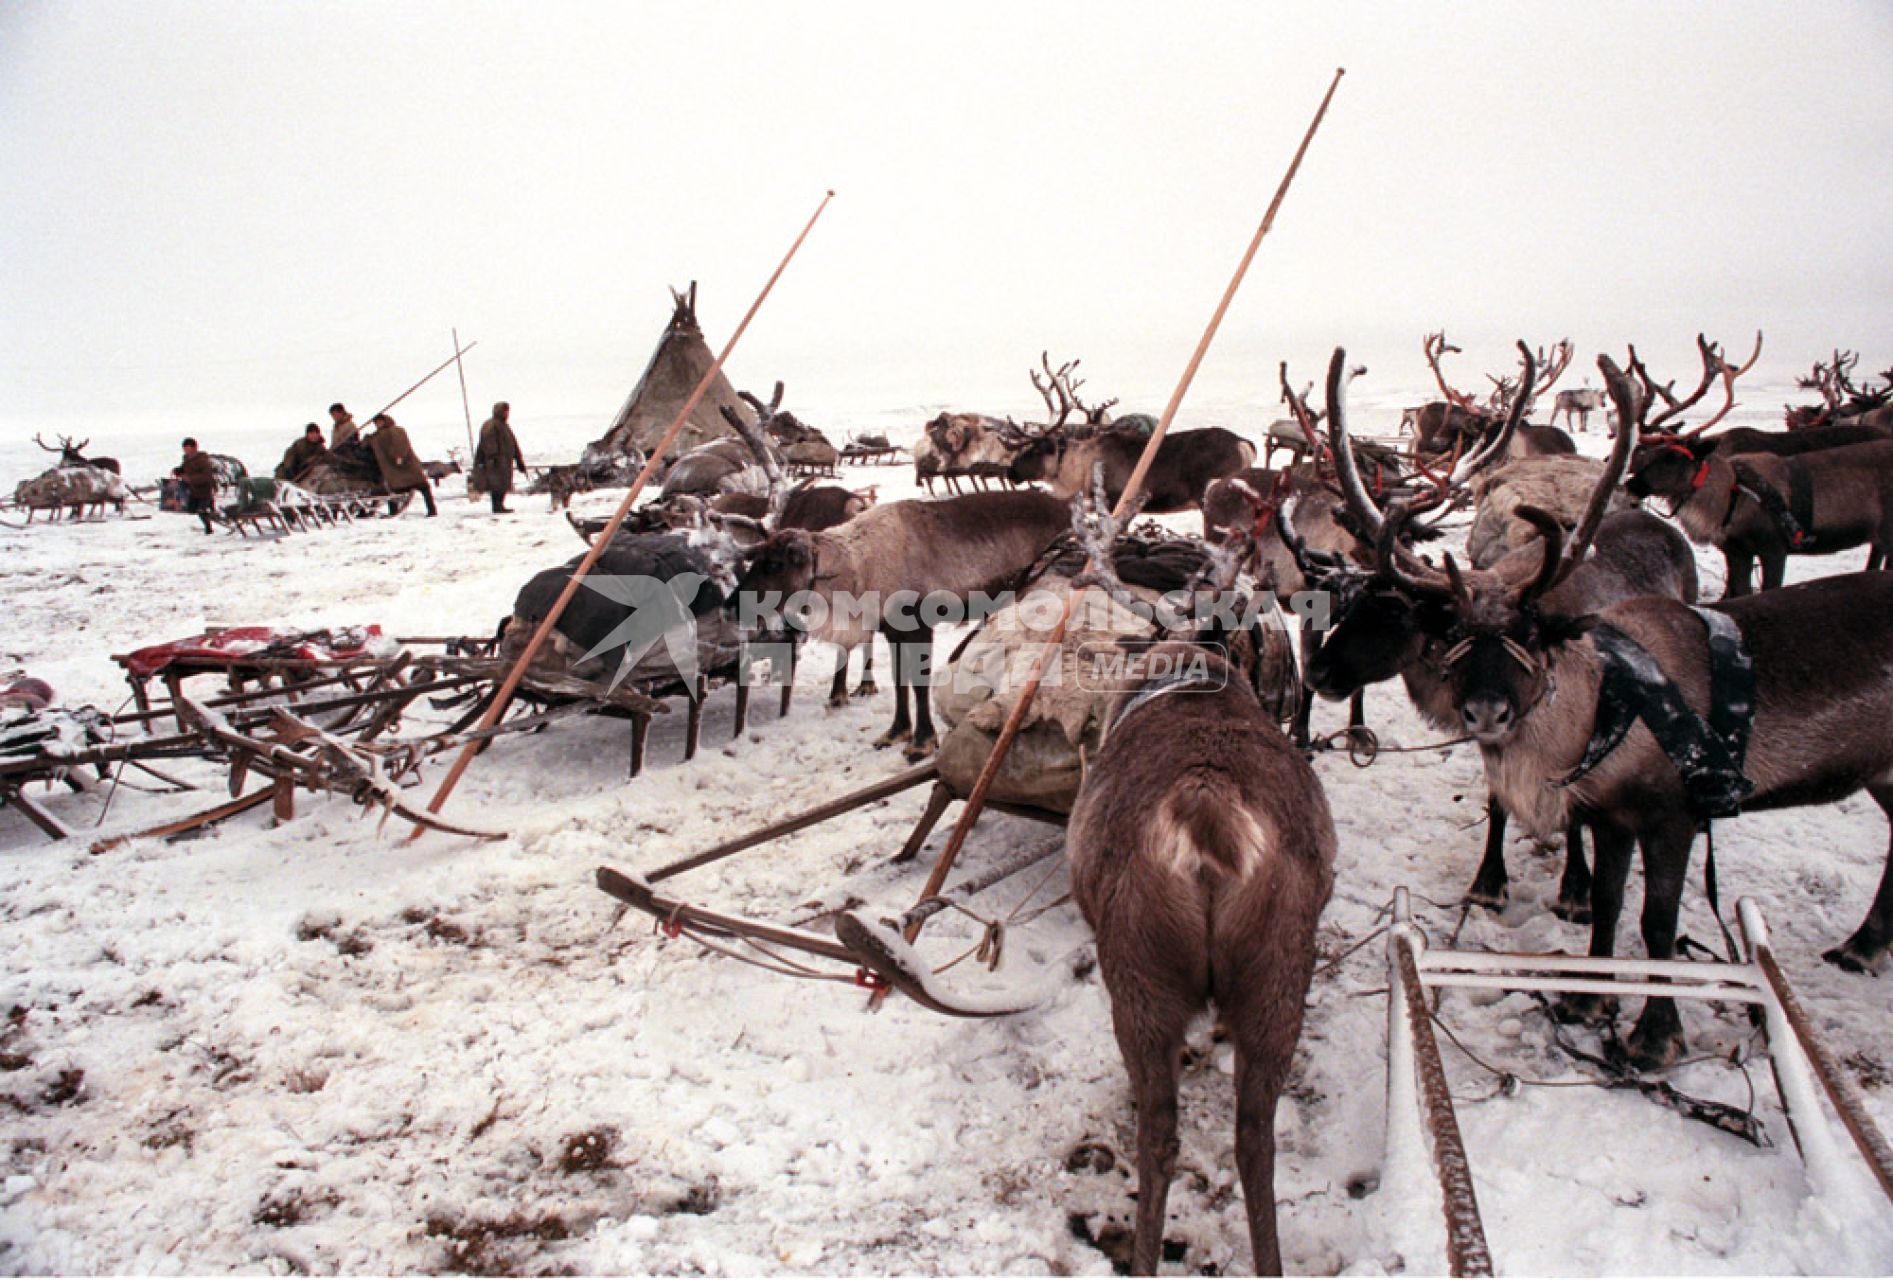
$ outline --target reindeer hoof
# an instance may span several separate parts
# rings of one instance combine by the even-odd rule
[[[1589,924],[1593,920],[1589,903],[1575,902],[1562,896],[1551,904],[1550,909],[1553,914],[1562,920],[1575,924]]]
[[[844,695],[839,696],[834,696],[827,699],[825,704],[828,710],[838,710],[845,709],[849,704],[847,697]]]
[[[1871,975],[1876,971],[1873,961],[1863,957],[1849,943],[1823,952],[1823,960],[1847,972],[1866,975]]]
[[[923,741],[917,740],[909,743],[904,753],[906,759],[910,762],[920,762],[934,755],[937,749],[937,739],[931,737]]]
[[[1551,1004],[1551,1014],[1560,1023],[1575,1025],[1593,1025],[1607,1023],[1614,1017],[1616,1006],[1614,998],[1593,994],[1565,994]]]
[[[908,740],[911,736],[911,729],[901,728],[903,729],[891,729],[876,739],[873,744],[877,748],[884,748]]]
[[[1487,889],[1475,884],[1465,895],[1465,901],[1471,905],[1496,913],[1502,912],[1509,898],[1509,891],[1504,885],[1495,890]]]
[[[1639,1021],[1626,1042],[1628,1062],[1639,1070],[1650,1071],[1659,1070],[1675,1064],[1682,1056],[1685,1045],[1683,1033],[1672,1010],[1670,1017],[1657,1019],[1653,1024],[1645,1026],[1649,1015]]]
[[[852,696],[857,699],[873,697],[879,693],[878,685],[870,680],[863,680],[855,689]]]

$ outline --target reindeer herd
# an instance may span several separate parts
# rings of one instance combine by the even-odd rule
[[[1259,698],[1249,652],[1193,617],[1157,638],[1155,653],[1199,653],[1199,662],[1134,668],[1086,750],[1067,840],[1073,896],[1091,927],[1138,1113],[1139,1182],[1132,1269],[1155,1272],[1178,1147],[1177,1089],[1184,1029],[1205,1004],[1217,1007],[1235,1047],[1237,1157],[1258,1271],[1280,1270],[1272,1188],[1275,1102],[1286,1082],[1313,968],[1315,928],[1335,881],[1336,834],[1311,749],[1314,698],[1351,699],[1350,733],[1363,733],[1363,690],[1397,677],[1423,720],[1481,752],[1489,794],[1487,840],[1466,897],[1493,909],[1507,900],[1506,826],[1566,840],[1566,865],[1552,910],[1590,926],[1590,954],[1612,956],[1634,853],[1644,869],[1643,944],[1651,958],[1671,956],[1693,844],[1712,821],[1747,811],[1831,803],[1863,790],[1893,819],[1893,530],[1893,369],[1881,388],[1853,383],[1857,358],[1839,352],[1801,384],[1823,397],[1781,431],[1711,430],[1726,417],[1761,345],[1741,364],[1700,338],[1701,379],[1682,395],[1630,353],[1626,368],[1600,355],[1601,391],[1558,392],[1553,413],[1583,433],[1589,414],[1608,407],[1614,439],[1604,462],[1580,456],[1566,430],[1529,420],[1572,361],[1571,344],[1520,352],[1520,368],[1480,399],[1453,388],[1440,364],[1454,349],[1437,333],[1422,348],[1444,398],[1409,412],[1410,457],[1394,459],[1350,434],[1347,352],[1333,352],[1320,411],[1280,373],[1297,463],[1257,468],[1255,444],[1219,427],[1166,433],[1140,490],[1144,513],[1200,512],[1202,541],[1228,589],[1292,606],[1302,619],[1297,697]],[[790,634],[840,651],[829,702],[846,702],[849,653],[866,651],[858,697],[873,693],[873,640],[885,639],[893,659],[894,718],[878,742],[924,757],[937,743],[929,692],[934,626],[914,602],[995,596],[1016,585],[1076,522],[1094,574],[1110,580],[1113,540],[1098,537],[1098,507],[1122,498],[1156,423],[1081,400],[1075,364],[1041,359],[1045,423],[949,412],[926,424],[914,456],[917,482],[948,494],[892,503],[815,478],[792,482],[787,447],[808,438],[775,396],[725,413],[735,434],[674,460],[660,493],[615,533],[605,571],[711,584],[683,604],[703,618],[748,599],[879,600],[881,610],[784,619]],[[1850,971],[1872,972],[1893,944],[1893,842],[1888,866],[1863,923],[1824,958]],[[1659,1069],[1682,1056],[1685,1032],[1672,1001],[1647,998],[1626,1043],[1636,1065]],[[1864,547],[1867,567],[1784,587],[1785,559]],[[520,594],[506,629],[523,635],[556,596],[563,570],[538,575]],[[1706,604],[1691,544],[1718,547],[1728,563],[1723,598]],[[617,624],[596,598],[563,651],[570,660]],[[63,440],[60,468],[117,483],[116,466]],[[1570,1020],[1610,1020],[1597,998],[1566,998],[1556,1012]],[[1472,508],[1464,551],[1445,550],[1447,518]],[[583,655],[603,671],[616,657],[602,642]],[[1313,595],[1325,602],[1325,626],[1298,606]]]
[[[1529,419],[1571,361],[1571,344],[1532,351],[1481,400],[1453,389],[1440,367],[1451,347],[1437,334],[1423,348],[1445,398],[1412,412],[1411,456],[1402,465],[1350,435],[1347,353],[1335,351],[1318,411],[1281,376],[1301,461],[1280,469],[1256,467],[1254,444],[1218,427],[1165,435],[1143,488],[1145,512],[1201,512],[1202,537],[1239,591],[1288,604],[1316,593],[1327,603],[1323,629],[1303,615],[1298,696],[1263,701],[1241,649],[1197,622],[1158,636],[1159,651],[1203,651],[1197,665],[1157,664],[1124,686],[1085,756],[1067,840],[1074,898],[1092,927],[1138,1115],[1140,1182],[1132,1269],[1154,1272],[1177,1151],[1177,1086],[1183,1030],[1206,1003],[1218,1008],[1236,1048],[1237,1152],[1258,1270],[1280,1269],[1272,1200],[1273,1114],[1292,1056],[1313,964],[1315,927],[1335,879],[1335,832],[1311,751],[1314,698],[1352,699],[1350,732],[1361,733],[1366,686],[1398,678],[1424,721],[1481,752],[1489,790],[1487,838],[1466,898],[1493,909],[1507,900],[1506,826],[1566,840],[1566,866],[1551,910],[1590,927],[1590,954],[1612,956],[1634,853],[1646,881],[1640,929],[1649,956],[1671,956],[1692,846],[1711,821],[1746,811],[1829,803],[1864,790],[1893,818],[1893,574],[1880,571],[1893,544],[1893,428],[1882,414],[1893,388],[1855,388],[1840,354],[1808,383],[1829,401],[1794,430],[1714,433],[1761,348],[1739,364],[1700,338],[1701,379],[1686,395],[1654,376],[1632,349],[1627,367],[1598,358],[1603,391],[1554,401],[1567,422],[1608,406],[1614,439],[1607,460],[1580,457],[1565,431]],[[716,473],[713,484],[673,483],[620,541],[692,539],[735,596],[962,600],[1017,584],[1052,542],[1122,495],[1155,424],[1083,403],[1074,369],[1042,357],[1044,424],[959,412],[934,418],[914,455],[918,482],[945,482],[948,496],[885,503],[812,481],[791,488],[770,429],[782,397],[730,418],[747,448],[672,469],[672,477]],[[885,638],[894,659],[895,717],[881,740],[921,757],[936,745],[928,692],[933,630],[910,610],[851,616],[837,609],[801,634],[842,651],[830,703],[845,701],[848,652],[868,651],[860,694],[872,691],[872,639]],[[1648,998],[1626,1042],[1633,1063],[1654,1070],[1680,1059],[1685,1033],[1672,1001]],[[1845,970],[1872,971],[1893,943],[1893,869],[1858,929],[1824,957]],[[1784,559],[1866,545],[1868,569],[1782,587]],[[1723,598],[1705,603],[1692,544],[1721,548],[1729,568]],[[1607,1022],[1614,1013],[1592,996],[1558,1004],[1561,1019]],[[1472,507],[1465,552],[1444,550],[1444,520]],[[1113,542],[1090,529],[1091,572],[1110,577]]]

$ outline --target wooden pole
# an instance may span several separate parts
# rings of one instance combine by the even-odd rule
[[[454,359],[458,374],[463,403],[469,447],[467,466],[470,472],[474,462],[475,444],[471,422],[470,403],[467,390],[456,327],[451,332],[456,353]],[[471,487],[468,492],[470,500],[474,497]]]
[[[1120,518],[1133,509],[1158,449],[1242,281],[1269,230],[1345,72],[1338,68],[1330,85],[1185,370],[1124,489],[1113,515]],[[937,895],[984,805],[986,796],[1040,688],[1048,655],[1062,645],[1079,591],[1068,589],[1060,617],[1047,640],[1037,649],[1027,680],[987,758],[921,895],[923,900]],[[921,921],[913,921],[904,932],[910,942],[917,936]]]
[[[833,197],[833,190],[829,190],[743,317],[721,352],[700,380],[634,480],[624,499],[596,538],[501,685],[475,732],[490,728],[505,712],[525,673],[585,577],[607,546],[705,393],[719,373],[751,321]],[[439,813],[480,745],[471,741],[455,760],[436,795],[428,804],[428,813]],[[408,840],[417,839],[424,829],[416,824]]]
[[[371,416],[370,421],[375,417],[386,413],[451,365],[455,364],[465,353],[477,345],[477,341],[468,343],[465,348],[457,348],[454,356],[436,368]]]

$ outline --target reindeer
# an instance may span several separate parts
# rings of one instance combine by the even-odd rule
[[[1507,809],[1535,832],[1552,831],[1578,816],[1590,821],[1596,846],[1591,955],[1611,956],[1634,844],[1641,847],[1645,878],[1642,932],[1650,956],[1667,959],[1674,949],[1679,902],[1694,836],[1707,820],[1735,812],[1831,802],[1864,788],[1893,819],[1893,739],[1884,730],[1893,712],[1893,574],[1856,573],[1742,597],[1702,609],[1655,595],[1624,601],[1577,623],[1548,616],[1536,605],[1589,550],[1608,492],[1628,466],[1630,435],[1624,431],[1590,510],[1567,548],[1548,525],[1542,570],[1523,586],[1407,563],[1394,568],[1415,600],[1425,600],[1428,634],[1449,644],[1448,682],[1465,728],[1480,744],[1490,782]],[[1879,962],[1893,939],[1893,861],[1859,930],[1823,958],[1844,968],[1864,971]],[[1628,1040],[1633,1060],[1645,1066],[1675,1062],[1685,1041],[1673,1000],[1651,997]],[[1606,356],[1599,367],[1625,425],[1641,420],[1628,377]],[[1563,1006],[1568,1017],[1597,1013],[1596,999],[1573,999]],[[1665,747],[1647,725],[1653,723],[1681,728]]]
[[[1587,387],[1556,392],[1550,422],[1554,427],[1562,414],[1567,428],[1575,422],[1579,434],[1588,431],[1588,418],[1591,413],[1606,410],[1608,406],[1607,394],[1603,389]]]
[[[1406,410],[1401,429],[1413,431],[1415,456],[1458,450],[1470,453],[1470,444],[1490,434],[1496,424],[1506,419],[1517,400],[1517,387],[1508,379],[1487,377],[1495,385],[1482,404],[1447,382],[1440,364],[1445,355],[1462,351],[1448,343],[1443,331],[1423,337],[1423,355],[1445,400]],[[1530,426],[1522,419],[1513,429],[1509,456],[1516,458],[1575,453],[1575,444],[1568,435],[1554,426]],[[1536,400],[1548,392],[1568,368],[1573,349],[1567,338],[1546,352],[1542,347],[1534,358],[1535,379],[1525,386],[1524,413],[1528,415]]]
[[[1178,1084],[1185,1033],[1192,1019],[1212,1001],[1236,1045],[1236,1153],[1257,1274],[1282,1272],[1273,1193],[1275,1110],[1292,1061],[1314,963],[1316,925],[1333,887],[1336,839],[1325,795],[1311,768],[1274,725],[1240,667],[1185,640],[1172,638],[1147,651],[1146,678],[1115,701],[1099,750],[1089,756],[1068,829],[1072,895],[1093,931],[1120,1051],[1131,1081],[1137,1116],[1137,1205],[1131,1272],[1151,1276],[1158,1268],[1168,1194],[1178,1156]]]
[[[1042,382],[1035,371],[1032,378],[1052,413],[1051,422],[1035,429],[1019,429],[1019,443],[1006,476],[1014,485],[1045,481],[1055,495],[1067,500],[1089,491],[1094,476],[1102,466],[1107,496],[1114,503],[1122,493],[1147,444],[1147,435],[1131,429],[1114,429],[1106,416],[1115,399],[1096,407],[1085,406],[1076,391],[1083,381],[1074,377],[1076,359],[1052,371],[1048,357],[1041,356],[1048,378]],[[1198,508],[1209,483],[1253,465],[1256,446],[1222,427],[1165,434],[1144,484],[1144,511],[1166,513]],[[1085,414],[1082,425],[1069,422],[1074,410]]]
[[[1809,377],[1797,379],[1798,387],[1819,392],[1823,402],[1820,406],[1784,406],[1787,427],[1792,431],[1831,426],[1862,426],[1893,430],[1893,367],[1880,373],[1884,386],[1859,388],[1851,380],[1851,375],[1860,358],[1857,352],[1835,350],[1831,363],[1816,362]]]
[[[1869,544],[1868,569],[1880,567],[1893,543],[1893,442],[1866,430],[1869,442],[1858,444],[1863,428],[1818,428],[1783,434],[1739,430],[1704,439],[1702,433],[1725,416],[1733,402],[1733,381],[1754,364],[1754,356],[1739,369],[1727,363],[1716,346],[1698,337],[1705,372],[1697,392],[1680,401],[1654,385],[1634,357],[1631,365],[1646,390],[1639,407],[1646,417],[1655,398],[1668,399],[1671,407],[1652,421],[1638,421],[1641,446],[1632,456],[1627,491],[1637,498],[1662,497],[1691,540],[1721,549],[1727,568],[1727,597],[1749,594],[1755,560],[1761,561],[1763,590],[1781,586],[1790,554],[1821,554]],[[1677,412],[1699,402],[1718,378],[1725,386],[1725,404],[1711,419],[1688,433],[1674,434],[1660,430]],[[1763,447],[1755,452],[1740,452],[1747,444]]]
[[[964,604],[971,593],[997,594],[1027,569],[1068,524],[1066,504],[1044,493],[1032,491],[967,494],[937,501],[910,500],[878,505],[839,526],[819,532],[780,528],[758,549],[738,587],[766,610],[818,596],[827,616],[806,634],[849,651],[884,635],[894,652],[896,682],[896,716],[877,747],[910,738],[907,756],[917,760],[933,750],[935,739],[927,688],[933,625],[921,599],[942,594]],[[911,687],[915,706],[910,718],[908,701]]]
[[[1369,529],[1346,511],[1341,489],[1326,487],[1321,478],[1324,472],[1339,475],[1334,448],[1347,448],[1347,473],[1359,487],[1380,491],[1401,479],[1391,473],[1384,458],[1365,453],[1344,430],[1322,441],[1314,425],[1341,406],[1341,387],[1332,388],[1327,412],[1316,413],[1292,387],[1285,361],[1280,368],[1282,396],[1317,462],[1312,468],[1297,468],[1271,479],[1254,468],[1212,483],[1204,495],[1205,539],[1219,543],[1241,530],[1254,538],[1261,581],[1273,587],[1284,607],[1294,609],[1297,596],[1323,583],[1335,567],[1366,562],[1374,547]],[[1425,506],[1436,507],[1506,452],[1519,425],[1518,415],[1506,415],[1491,433],[1441,477],[1420,466],[1434,484]],[[1318,643],[1317,618],[1303,610],[1300,649],[1303,666],[1303,689],[1292,728],[1293,741],[1304,748],[1310,744],[1313,699],[1305,668]],[[1350,697],[1349,745],[1364,726],[1364,687],[1356,686]],[[1435,536],[1432,531],[1412,528],[1410,535]],[[1310,576],[1316,563],[1323,567],[1319,576]],[[1294,525],[1285,517],[1292,503]]]
[[[123,474],[118,459],[107,457],[87,458],[82,455],[82,450],[90,445],[89,437],[75,444],[69,436],[59,435],[59,446],[47,445],[36,432],[34,440],[43,450],[60,454],[59,467],[91,467],[118,475]]]
[[[1330,590],[1332,630],[1308,661],[1308,682],[1315,691],[1329,697],[1356,696],[1368,685],[1399,676],[1421,716],[1441,731],[1458,727],[1459,717],[1446,680],[1448,645],[1429,634],[1422,611],[1426,603],[1406,594],[1394,574],[1399,534],[1413,510],[1404,502],[1390,513],[1380,512],[1362,484],[1346,486],[1355,524],[1381,530],[1372,572],[1352,570],[1329,561],[1308,564],[1307,577]],[[1692,605],[1699,594],[1695,564],[1687,541],[1671,526],[1644,511],[1621,511],[1603,516],[1595,540],[1596,553],[1539,603],[1542,612],[1562,618],[1582,618],[1622,599],[1658,593]],[[1466,898],[1494,910],[1504,906],[1509,882],[1503,854],[1508,815],[1494,794],[1487,799],[1488,828],[1484,855]],[[1591,878],[1584,854],[1581,823],[1566,825],[1566,864],[1552,911],[1566,919],[1588,921]],[[1515,584],[1531,581],[1543,568],[1542,543],[1519,548],[1490,567],[1496,581]],[[1553,514],[1527,505],[1519,513],[1542,535],[1547,528],[1563,533],[1564,522]],[[1301,560],[1315,560],[1295,538],[1295,519],[1285,511],[1279,524]]]
[[[1007,476],[1015,484],[1045,481],[1054,495],[1067,500],[1086,489],[1095,470],[1102,467],[1108,496],[1114,502],[1122,493],[1148,441],[1139,435],[1108,431],[1052,430],[1033,436],[1015,456]],[[1154,514],[1200,508],[1205,489],[1216,480],[1252,466],[1256,446],[1226,429],[1213,427],[1166,434],[1157,451],[1144,486],[1149,497],[1144,509]]]

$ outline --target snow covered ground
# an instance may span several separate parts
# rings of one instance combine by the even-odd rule
[[[371,1272],[1109,1274],[1132,1210],[1133,1115],[1084,925],[1066,904],[1013,931],[999,980],[1048,992],[1032,1012],[969,1025],[894,1000],[870,1015],[857,989],[780,977],[659,936],[592,886],[596,867],[649,868],[902,767],[869,745],[888,719],[888,696],[827,712],[813,662],[786,721],[766,706],[732,744],[730,691],[712,700],[703,754],[681,764],[682,716],[658,720],[644,777],[626,783],[624,723],[583,718],[502,742],[469,770],[447,814],[510,836],[490,845],[433,836],[409,845],[340,798],[308,799],[280,829],[255,812],[187,842],[139,841],[93,856],[84,839],[50,843],[13,811],[0,817],[0,1271],[11,1273]],[[1755,1109],[1770,1144],[1760,1149],[1625,1092],[1582,1086],[1596,1076],[1555,1048],[1550,1023],[1525,995],[1448,994],[1439,1014],[1469,1053],[1442,1042],[1495,1259],[1508,1274],[1883,1273],[1893,1270],[1893,1215],[1867,1195],[1812,1199],[1753,1030],[1736,1010],[1684,1008],[1694,1060],[1667,1077],[1681,1091]],[[1432,1216],[1400,1198],[1382,1164],[1385,1016],[1382,914],[1396,885],[1411,886],[1430,937],[1472,948],[1581,950],[1588,932],[1549,915],[1560,854],[1512,844],[1513,902],[1498,916],[1456,907],[1480,850],[1483,789],[1477,753],[1464,747],[1387,756],[1365,771],[1330,753],[1316,759],[1340,831],[1340,867],[1296,1071],[1280,1120],[1279,1222],[1291,1272],[1438,1272],[1444,1264]],[[110,655],[221,624],[379,624],[393,634],[489,633],[526,577],[578,550],[564,520],[527,498],[514,518],[492,518],[448,482],[443,512],[260,543],[203,534],[181,515],[0,531],[0,664],[48,679],[68,702],[116,709],[126,694]],[[1884,820],[1861,796],[1834,806],[1738,819],[1717,832],[1722,896],[1759,899],[1790,977],[1883,1127],[1893,1127],[1893,1028],[1884,981],[1840,973],[1818,959],[1863,917],[1887,855]],[[920,891],[917,869],[886,867],[923,800],[916,790],[676,882],[694,900],[788,921],[855,897],[897,912]],[[1182,1167],[1171,1201],[1172,1270],[1210,1275],[1247,1269],[1248,1245],[1233,1163],[1231,1051],[1203,1024],[1186,1073]],[[222,780],[188,763],[174,766],[208,792],[117,795],[101,831],[129,830],[212,804]],[[982,819],[961,865],[969,872],[1059,833],[995,814]],[[1434,742],[1395,686],[1370,692],[1368,717],[1390,745]],[[569,458],[597,424],[538,431],[520,429],[533,460]],[[137,479],[173,463],[169,429],[118,449]],[[816,422],[911,439],[930,409]],[[1262,398],[1184,415],[1257,431],[1275,412]],[[222,444],[266,472],[296,426]],[[973,940],[972,922],[942,916],[927,935],[942,957]],[[89,830],[101,799],[57,792],[44,803]],[[1684,902],[1685,932],[1717,939],[1697,878]],[[905,497],[912,472],[876,468],[846,477]],[[1032,872],[986,895],[1000,915],[1020,904],[1039,877]],[[40,469],[36,449],[0,448],[11,479]],[[1853,554],[1795,564],[1797,577],[1859,566]],[[1387,420],[1403,397],[1383,392],[1356,416]],[[1620,946],[1635,951],[1636,877]],[[438,456],[455,437],[445,429],[416,441]],[[1791,396],[1761,391],[1754,422]],[[1031,902],[1063,893],[1062,869]]]

